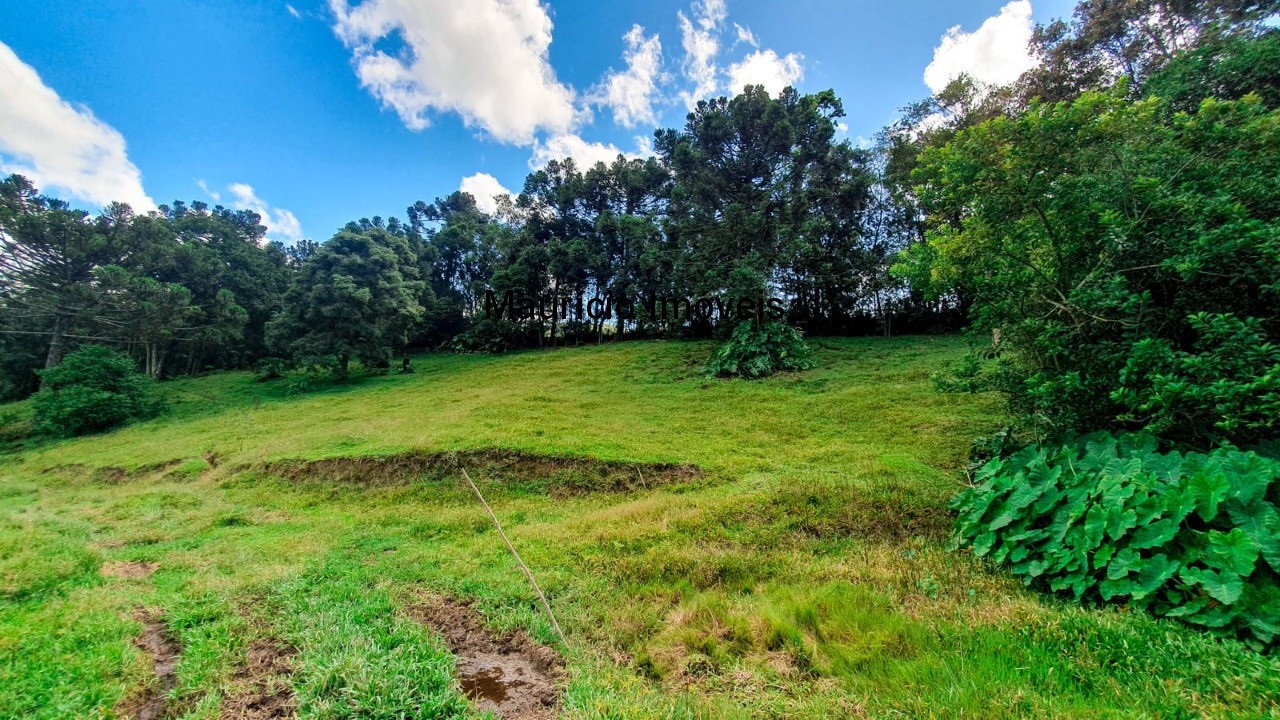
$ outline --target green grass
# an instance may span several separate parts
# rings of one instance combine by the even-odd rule
[[[497,357],[433,355],[416,358],[414,375],[375,376],[292,395],[287,381],[256,383],[244,372],[166,383],[172,409],[165,417],[96,437],[48,443],[1,434],[14,450],[0,463],[0,717],[102,716],[149,683],[150,668],[131,642],[140,628],[128,612],[138,605],[160,610],[183,651],[169,705],[174,717],[215,718],[250,642],[267,636],[297,649],[291,679],[303,717],[460,717],[474,714],[451,679],[453,661],[439,638],[405,612],[426,591],[470,599],[496,630],[522,628],[564,653],[569,677],[563,713],[571,718],[904,717],[1268,717],[1280,713],[1280,663],[1182,626],[1118,609],[1082,609],[1027,591],[1003,573],[946,549],[947,501],[958,488],[969,440],[1001,423],[999,398],[937,394],[928,376],[959,356],[963,344],[955,338],[817,340],[818,369],[756,382],[707,380],[698,371],[713,347],[704,343],[631,343]],[[261,470],[266,461],[491,449],[622,462],[694,464],[707,473],[699,480],[634,492],[568,492],[479,466],[471,471],[546,592],[569,641],[564,648],[468,488],[447,470],[374,483],[285,480]],[[146,578],[102,577],[97,568],[109,561],[156,562],[160,569]],[[0,410],[21,423],[22,404]]]

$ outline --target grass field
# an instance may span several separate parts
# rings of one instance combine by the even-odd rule
[[[138,698],[161,695],[165,717],[246,716],[236,704],[255,683],[287,697],[301,718],[467,717],[478,713],[461,692],[444,638],[412,611],[425,597],[467,600],[498,633],[520,628],[563,655],[566,681],[560,712],[570,718],[905,717],[1275,717],[1280,711],[1280,663],[1179,625],[1119,609],[1082,609],[1026,590],[1001,572],[947,549],[948,501],[960,485],[969,440],[1001,423],[998,398],[936,394],[928,377],[963,352],[956,338],[817,340],[819,369],[757,382],[707,380],[698,373],[710,344],[642,342],[502,356],[429,355],[415,358],[416,374],[379,376],[291,395],[288,382],[258,383],[242,372],[166,383],[171,409],[165,417],[99,436],[62,442],[12,441],[0,462],[0,718],[140,717]],[[465,462],[550,600],[568,641],[562,646],[485,513],[451,464],[451,456]],[[160,685],[151,658],[135,642],[150,617],[178,649],[169,679]],[[264,645],[284,657],[269,678],[244,671]],[[0,408],[20,423],[25,407]]]

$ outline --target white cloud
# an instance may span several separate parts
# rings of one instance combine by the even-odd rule
[[[301,225],[295,215],[289,210],[272,207],[257,196],[252,186],[244,183],[232,183],[227,188],[234,197],[232,204],[236,209],[253,211],[260,216],[262,225],[266,226],[268,237],[288,243],[294,243],[303,238]],[[217,193],[209,193],[216,199]]]
[[[627,66],[625,71],[609,71],[592,93],[592,103],[610,107],[615,121],[629,129],[641,123],[653,124],[657,122],[654,105],[658,82],[662,79],[662,47],[658,36],[645,37],[643,28],[636,23],[623,37],[625,48],[623,56]]]
[[[386,106],[395,110],[407,127],[417,130],[429,125],[428,111],[457,112],[469,126],[478,127],[499,141],[524,145],[532,143],[536,132],[568,133],[576,121],[573,90],[558,81],[547,57],[552,37],[552,21],[538,0],[368,0],[352,8],[346,0],[330,0],[335,33],[351,51],[360,83]],[[384,40],[402,42],[403,48],[393,55],[376,46]]]
[[[757,38],[751,30],[735,22],[734,25],[737,35],[737,39],[735,43],[743,43],[751,46],[757,48],[759,47],[759,42]]]
[[[211,198],[216,202],[221,200],[221,194],[217,191],[210,188],[204,179],[197,179],[196,182],[197,186]]]
[[[472,195],[476,202],[477,207],[483,212],[491,214],[495,212],[498,205],[497,196],[511,195],[511,191],[504,186],[494,176],[481,172],[461,179],[459,190]]]
[[[966,34],[959,25],[949,28],[935,49],[933,59],[924,72],[924,82],[934,92],[939,92],[952,80],[964,73],[985,84],[1002,85],[1013,82],[1034,63],[1028,44],[1033,33],[1032,7],[1029,0],[1014,0],[1003,7],[997,15],[989,18],[975,31]]]
[[[776,95],[787,86],[793,86],[803,76],[802,55],[790,53],[780,58],[771,48],[761,51],[755,51],[728,68],[729,88],[735,94],[740,93],[746,85],[763,85],[769,94]]]
[[[725,0],[695,0],[690,10],[695,19],[691,20],[681,11],[677,12],[685,57],[683,65],[684,76],[695,84],[692,89],[680,94],[691,109],[700,100],[716,92],[719,87],[719,69],[715,62],[719,49],[719,35],[727,15]]]
[[[75,199],[103,206],[114,201],[128,202],[137,212],[156,209],[156,204],[143,189],[140,170],[127,158],[125,139],[116,129],[98,119],[88,107],[67,102],[43,82],[36,71],[24,62],[4,43],[0,42],[0,173],[26,175],[38,188],[51,194],[63,193]]]
[[[290,4],[286,4],[286,8],[289,13],[296,19],[300,19],[302,17],[300,13],[294,6]]]
[[[530,167],[536,169],[543,167],[551,160],[561,160],[568,157],[573,159],[579,171],[585,172],[599,162],[611,165],[620,154],[628,158],[641,158],[652,154],[652,144],[647,138],[637,137],[637,150],[627,152],[610,143],[589,142],[575,134],[565,134],[551,137],[535,143],[533,156],[529,163]]]

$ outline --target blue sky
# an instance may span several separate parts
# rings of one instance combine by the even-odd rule
[[[761,82],[772,90],[791,83],[804,92],[833,88],[845,103],[844,130],[852,141],[871,136],[905,104],[926,97],[933,86],[962,71],[991,82],[1005,82],[1029,63],[1024,45],[1032,23],[1070,14],[1068,0],[944,1],[699,0],[624,2],[505,0],[305,0],[221,3],[187,0],[141,3],[11,0],[0,5],[0,171],[29,174],[43,189],[92,209],[115,197],[139,206],[192,199],[257,210],[276,239],[327,238],[347,220],[374,215],[403,215],[405,206],[465,187],[487,204],[493,192],[519,189],[527,172],[548,157],[570,154],[587,163],[619,152],[642,154],[655,126],[678,126],[697,97],[731,93],[735,81]]]

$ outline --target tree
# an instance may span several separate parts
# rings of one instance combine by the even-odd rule
[[[39,195],[33,185],[22,176],[13,175],[0,183],[0,294],[4,295],[6,311],[22,317],[39,333],[48,337],[44,368],[52,368],[61,361],[68,336],[85,313],[95,306],[99,298],[94,288],[94,273],[97,268],[118,262],[125,250],[109,226],[111,218],[129,218],[128,206],[118,205],[97,221],[90,220],[85,212],[69,209],[63,201]]]
[[[996,335],[991,350],[1003,358],[995,381],[1010,394],[1015,410],[1043,434],[1111,429],[1150,429],[1172,440],[1205,445],[1222,438],[1246,443],[1274,435],[1280,415],[1280,366],[1268,346],[1280,339],[1280,328],[1274,310],[1280,299],[1280,172],[1280,111],[1268,111],[1255,96],[1232,102],[1204,101],[1197,113],[1171,115],[1162,100],[1126,101],[1123,87],[1109,93],[1087,92],[1071,104],[1035,105],[1022,116],[993,120],[962,132],[943,147],[925,150],[915,176],[930,222],[927,243],[908,250],[899,269],[917,286],[941,292],[960,287],[975,297],[971,317],[977,331]],[[1186,382],[1216,388],[1210,393],[1184,393]],[[1260,402],[1242,402],[1242,395],[1255,395]]]
[[[674,178],[665,230],[687,249],[680,271],[688,277],[693,294],[727,293],[738,297],[757,297],[781,279],[780,274],[789,263],[812,264],[808,256],[824,243],[852,241],[859,233],[859,214],[865,198],[865,176],[859,172],[860,154],[834,141],[836,119],[843,115],[842,107],[831,91],[803,96],[788,88],[775,99],[757,85],[734,97],[701,102],[689,116],[683,131],[665,130],[658,132],[656,145]],[[837,212],[823,223],[823,209]],[[819,188],[822,182],[833,182],[833,188]]]
[[[1072,99],[1083,91],[1107,87],[1122,77],[1128,78],[1131,91],[1139,92],[1148,78],[1166,66],[1180,53],[1227,38],[1258,33],[1266,21],[1280,10],[1278,0],[1086,0],[1079,3],[1070,22],[1059,20],[1035,29],[1031,46],[1041,62],[1020,80],[1024,98],[1038,97],[1047,102]]]
[[[361,230],[345,229],[323,245],[300,269],[284,299],[282,312],[269,324],[268,333],[272,346],[304,364],[330,366],[339,379],[347,379],[352,357],[370,366],[387,367],[393,352],[404,346],[414,324],[425,312],[419,301],[422,283],[417,278],[416,259],[407,240],[377,226]]]

